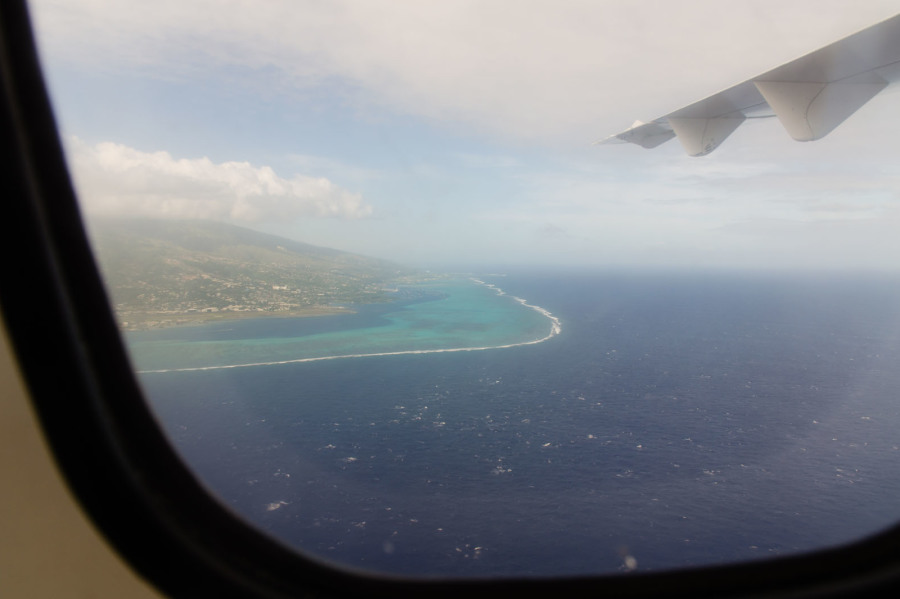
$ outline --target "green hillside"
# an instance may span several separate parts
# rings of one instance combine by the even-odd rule
[[[175,325],[214,319],[277,313],[283,315],[313,315],[347,311],[339,305],[388,301],[386,290],[415,272],[388,262],[331,249],[314,246],[224,223],[143,219],[139,220],[100,220],[91,222],[91,236],[120,324],[129,329]]]

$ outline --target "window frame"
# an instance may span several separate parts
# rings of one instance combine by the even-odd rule
[[[466,579],[412,579],[370,574],[339,567],[289,549],[250,526],[213,499],[172,449],[149,411],[130,365],[84,230],[41,71],[25,0],[4,0],[0,5],[0,72],[2,83],[0,141],[3,145],[2,182],[4,209],[0,239],[0,307],[38,418],[64,479],[94,524],[129,564],[164,593],[175,596],[259,597],[360,595],[394,597],[424,594],[442,598],[464,594],[495,596],[500,593],[551,593],[568,596],[603,594],[632,597],[685,594],[699,597],[774,596],[808,597],[880,595],[900,587],[900,526],[840,548],[762,561],[670,571],[572,578]]]

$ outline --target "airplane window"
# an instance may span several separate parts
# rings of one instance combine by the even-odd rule
[[[661,570],[769,558],[837,546],[880,531],[900,520],[898,458],[900,329],[898,121],[895,117],[900,56],[890,59],[891,43],[854,42],[799,64],[793,60],[896,16],[896,2],[692,2],[671,13],[656,2],[514,2],[373,4],[361,2],[118,2],[35,0],[31,5],[41,56],[81,208],[134,369],[159,424],[189,467],[218,500],[260,530],[302,553],[354,568],[408,576],[477,577],[563,576]],[[606,135],[623,146],[590,145]]]

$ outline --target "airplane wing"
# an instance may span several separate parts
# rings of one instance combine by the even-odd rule
[[[599,141],[595,144],[620,143],[634,143],[646,148],[653,148],[677,136],[689,156],[703,156],[713,151],[746,119],[776,116],[794,140],[811,141],[824,137],[889,84],[900,80],[900,14],[889,19],[746,81],[647,123],[638,121],[627,130]]]

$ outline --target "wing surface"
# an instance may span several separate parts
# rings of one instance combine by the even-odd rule
[[[748,80],[647,123],[637,121],[629,129],[595,143],[635,143],[649,150],[677,136],[689,156],[702,156],[710,153],[747,119],[776,116],[792,138],[801,142],[820,139],[829,133],[889,84],[900,80],[900,14],[891,18]]]

